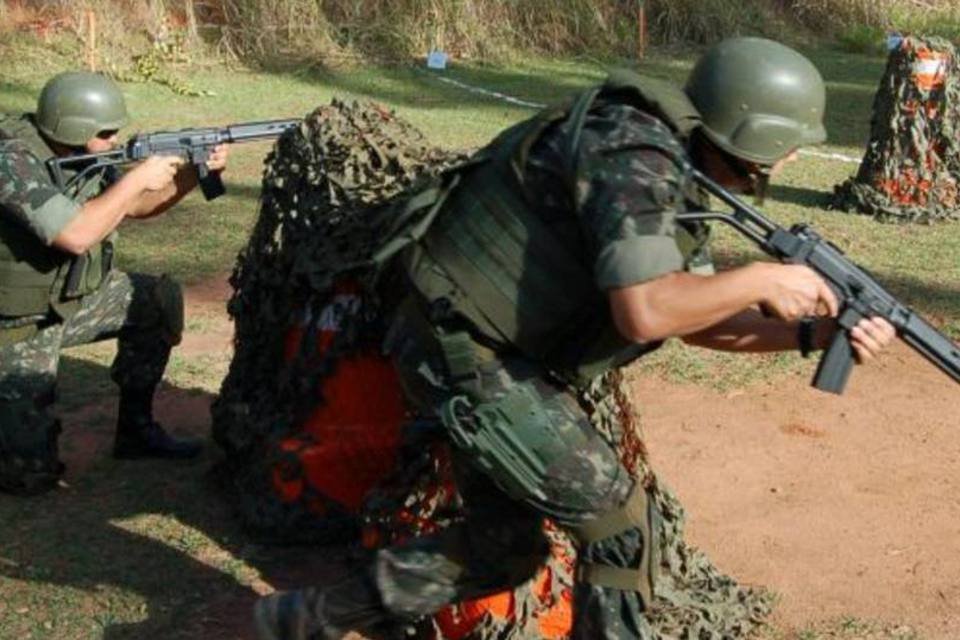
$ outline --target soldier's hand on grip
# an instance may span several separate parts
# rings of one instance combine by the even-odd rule
[[[758,263],[762,270],[764,281],[761,285],[762,292],[761,305],[764,310],[783,320],[794,321],[810,316],[833,317],[838,316],[839,306],[837,298],[824,279],[807,266],[787,264]]]
[[[184,160],[177,156],[151,156],[130,172],[138,177],[137,178],[142,188],[148,191],[155,191],[163,189],[171,183],[179,168],[184,164]]]

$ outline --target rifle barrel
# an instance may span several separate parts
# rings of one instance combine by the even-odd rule
[[[298,126],[302,121],[299,119],[286,119],[282,120],[275,120],[235,124],[229,125],[226,129],[226,141],[240,141],[276,137],[280,135],[288,129]]]

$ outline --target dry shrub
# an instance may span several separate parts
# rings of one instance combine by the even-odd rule
[[[114,42],[119,55],[144,49],[133,41],[155,44],[168,31],[187,35],[191,47],[205,40],[208,49],[251,60],[310,57],[326,61],[358,56],[380,60],[408,60],[436,47],[462,58],[499,58],[531,52],[549,54],[628,55],[637,51],[637,0],[0,0],[0,33],[12,26],[46,35],[50,29],[72,30],[82,37],[82,22],[75,17],[89,6],[98,14],[100,41],[108,49]],[[951,0],[646,0],[650,41],[661,44],[710,43],[735,34],[777,35],[801,28],[841,36],[859,29],[867,34],[857,37],[873,42],[884,29],[898,28],[916,33],[925,31],[960,38],[960,1]]]
[[[511,2],[490,2],[483,0],[328,0],[322,4],[303,0],[222,0],[226,31],[230,34],[232,48],[241,53],[279,53],[291,49],[331,49],[341,52],[351,51],[374,57],[407,58],[437,47],[460,57],[486,57],[500,55],[512,50],[551,52],[578,52],[592,49],[600,53],[623,52],[635,46],[635,32],[623,25],[632,25],[635,18],[628,5],[614,0],[593,1],[589,0],[515,0]]]
[[[960,4],[955,0],[788,0],[787,5],[801,23],[818,31],[835,32],[856,27],[863,27],[907,31],[953,31],[953,38],[960,38]]]
[[[763,26],[769,22],[762,2],[732,2],[728,0],[649,0],[649,9],[651,24],[651,34],[656,42],[667,44],[690,42],[697,43],[711,43],[730,36],[762,32]]]

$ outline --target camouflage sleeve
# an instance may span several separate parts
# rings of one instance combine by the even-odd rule
[[[1,141],[0,146],[0,216],[10,216],[30,230],[48,246],[65,226],[78,212],[80,205],[62,194],[51,181],[43,164],[35,155],[15,141]]]
[[[637,284],[685,267],[685,260],[677,241],[676,211],[683,206],[684,177],[674,158],[685,155],[685,151],[666,126],[651,116],[625,105],[609,105],[592,114],[585,125],[578,160],[575,189],[576,207],[588,244],[593,248],[595,278],[598,286],[604,290]]]

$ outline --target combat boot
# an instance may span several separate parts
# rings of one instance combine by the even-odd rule
[[[60,421],[37,412],[32,399],[18,402],[0,402],[0,492],[23,496],[34,496],[46,493],[57,487],[65,469],[58,455],[58,438],[61,431]]]
[[[26,455],[20,455],[6,450],[0,445],[0,492],[20,496],[38,496],[53,490],[60,484],[60,480],[66,467],[57,459],[56,436],[60,431],[60,423],[56,422],[56,431],[50,435],[54,443],[49,451]]]
[[[394,626],[383,607],[375,586],[365,573],[355,573],[325,586],[292,591],[282,591],[260,598],[254,606],[254,619],[259,640],[340,640],[352,631],[361,633],[377,630],[376,636],[391,640],[407,637],[404,631],[409,625]]]
[[[175,438],[167,433],[152,417],[152,408],[153,390],[145,391],[121,390],[120,405],[113,454],[115,459],[141,459],[146,458],[187,459],[196,457],[202,451],[202,444],[197,440]]]

